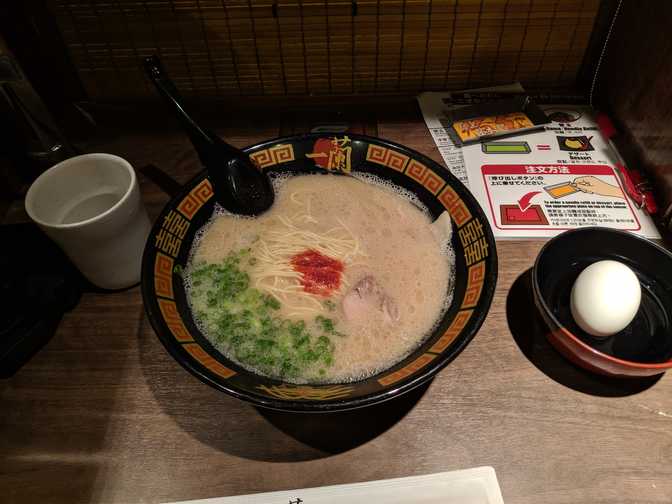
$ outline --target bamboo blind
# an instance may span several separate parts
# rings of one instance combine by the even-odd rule
[[[574,83],[591,35],[600,4],[600,0],[340,0],[141,0],[49,0],[72,60],[91,99],[110,100],[141,98],[152,94],[138,63],[142,57],[156,52],[184,95],[204,96],[406,93],[424,90],[457,89],[519,80],[525,85],[541,88],[569,87]]]

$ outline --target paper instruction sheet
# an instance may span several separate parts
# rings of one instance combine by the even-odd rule
[[[460,180],[465,186],[469,187],[469,182],[462,154],[462,149],[453,142],[446,130],[446,112],[466,106],[476,101],[491,100],[524,92],[522,87],[518,82],[514,84],[454,92],[426,92],[419,95],[418,100],[424,119],[444,162],[452,174]]]
[[[660,236],[650,216],[636,205],[625,192],[622,180],[615,166],[616,154],[601,134],[588,106],[540,106],[552,120],[543,130],[509,138],[467,146],[462,149],[470,188],[485,212],[497,238],[552,237],[566,230],[589,226],[598,226],[627,231],[655,240]]]
[[[569,105],[539,105],[552,120],[544,129],[501,139],[488,140],[460,148],[454,144],[446,132],[446,112],[456,106],[456,96],[468,99],[479,99],[507,92],[523,91],[519,86],[513,86],[457,93],[424,93],[418,98],[429,129],[450,171],[467,186],[479,202],[489,221],[496,238],[523,238],[552,237],[566,230],[589,226],[599,226],[628,231],[652,239],[660,239],[659,234],[650,216],[636,205],[627,194],[615,165],[618,156],[602,136],[589,107]]]

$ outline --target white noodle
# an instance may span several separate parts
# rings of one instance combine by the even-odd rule
[[[343,263],[346,267],[353,264],[353,258],[366,255],[362,253],[359,241],[349,228],[338,218],[339,226],[334,227],[323,233],[317,233],[297,226],[301,223],[319,223],[311,212],[311,195],[303,202],[298,196],[299,192],[293,192],[290,196],[291,201],[302,208],[291,217],[277,216],[277,220],[286,228],[282,231],[272,230],[264,234],[253,246],[257,261],[252,269],[252,276],[255,280],[255,287],[269,294],[288,307],[288,316],[300,316],[313,315],[327,311],[318,296],[304,291],[301,281],[302,275],[292,268],[291,257],[311,249]],[[350,284],[343,278],[337,293]]]

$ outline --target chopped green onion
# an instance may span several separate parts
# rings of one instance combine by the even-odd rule
[[[255,257],[250,257],[251,248],[229,254],[221,263],[202,263],[195,266],[190,273],[192,281],[190,295],[192,305],[199,308],[194,312],[213,339],[222,346],[226,354],[234,357],[240,364],[254,368],[267,375],[280,378],[297,378],[313,374],[324,376],[325,368],[333,364],[334,345],[331,336],[343,336],[336,330],[333,319],[320,316],[315,318],[315,325],[322,334],[314,335],[303,320],[290,320],[273,315],[281,307],[281,303],[275,298],[252,287],[249,274],[241,268],[243,264],[252,265]]]

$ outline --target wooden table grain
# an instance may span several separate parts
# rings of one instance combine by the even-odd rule
[[[65,315],[53,339],[14,377],[0,381],[0,501],[5,503],[88,502],[132,503],[172,501],[346,483],[415,475],[487,465],[495,467],[506,504],[631,504],[672,502],[672,376],[640,381],[619,381],[593,376],[566,363],[543,339],[543,328],[534,313],[526,275],[543,243],[539,241],[498,241],[499,278],[494,300],[485,323],[471,344],[423,390],[377,407],[336,415],[290,415],[259,410],[210,388],[186,372],[165,352],[146,319],[139,288],[111,294],[87,293],[73,311]],[[183,183],[199,169],[194,153],[180,132],[145,134],[138,132],[109,137],[95,148],[124,156],[136,167],[152,162]],[[442,162],[418,114],[382,119],[375,127],[379,136],[404,144]],[[219,130],[227,139],[240,146],[288,131],[264,121],[244,128]],[[140,176],[145,205],[154,217],[169,199],[149,179]]]

